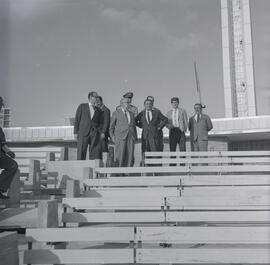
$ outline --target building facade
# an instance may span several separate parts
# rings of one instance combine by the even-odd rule
[[[9,108],[2,108],[0,112],[0,127],[4,128],[12,126],[11,125],[11,109]]]
[[[253,55],[252,36],[250,10],[249,0],[221,0],[222,43],[223,59],[223,74],[224,86],[225,108],[225,113],[226,117],[236,117],[257,116],[256,104],[255,87],[253,59]]]

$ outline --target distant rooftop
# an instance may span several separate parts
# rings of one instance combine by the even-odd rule
[[[270,139],[270,115],[266,115],[264,116],[245,117],[237,118],[232,118],[212,119],[213,125],[213,130],[208,134],[213,137],[227,137],[232,140],[240,140],[253,139]],[[43,141],[47,142],[60,141],[74,141],[73,126],[50,126],[46,127],[17,127],[3,128],[8,142],[38,142]],[[168,138],[168,130],[164,128],[164,136]],[[139,132],[139,138],[140,136],[140,130]]]

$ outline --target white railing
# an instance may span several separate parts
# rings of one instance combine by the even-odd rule
[[[70,140],[74,140],[73,130],[73,126],[51,126],[49,127],[18,127],[4,128],[5,136],[6,134],[7,141],[17,142],[20,141],[24,142],[31,141],[53,141]],[[266,132],[270,132],[270,116],[258,116],[254,117],[229,118],[219,119],[214,119],[212,120],[214,128],[210,133],[210,135],[221,135],[236,134],[245,133]],[[164,128],[164,137],[168,137],[168,129]],[[138,129],[138,137],[140,138],[142,130]]]

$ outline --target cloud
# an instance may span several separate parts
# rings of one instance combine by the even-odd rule
[[[130,31],[134,31],[142,33],[149,36],[153,38],[154,37],[166,43],[169,53],[181,52],[187,49],[198,49],[202,47],[212,47],[216,44],[210,40],[202,33],[188,32],[184,34],[180,37],[175,34],[171,33],[169,29],[166,27],[165,23],[160,21],[155,17],[148,12],[144,10],[139,11],[134,9],[118,10],[114,8],[107,8],[102,11],[101,16],[111,22],[120,23],[124,27],[128,27]]]

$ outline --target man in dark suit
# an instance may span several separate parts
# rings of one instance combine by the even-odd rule
[[[137,115],[136,120],[136,125],[141,128],[142,128],[142,153],[146,152],[147,151],[159,151],[159,130],[165,126],[167,124],[168,120],[158,109],[154,108],[153,107],[153,103],[151,100],[147,99],[144,102],[145,109]]]
[[[110,110],[103,104],[103,100],[101,96],[98,96],[97,99],[96,104],[98,108],[102,111],[102,123],[103,125],[101,131],[101,152],[108,152],[108,140],[109,136],[110,120]]]
[[[127,98],[121,98],[121,108],[117,108],[117,110],[113,113],[110,126],[110,134],[111,138],[115,144],[115,161],[117,166],[122,167],[130,167],[134,165],[134,154],[135,142],[137,138],[137,134],[135,120],[134,113],[128,110],[129,103]]]
[[[207,115],[202,113],[202,110],[203,106],[199,103],[198,103],[194,105],[195,114],[189,119],[190,140],[191,142],[191,151],[208,151],[208,133],[213,127],[210,117]]]
[[[86,160],[87,149],[89,145],[89,159],[95,159],[100,158],[101,148],[100,143],[99,145],[100,139],[100,132],[103,126],[102,121],[102,111],[95,106],[98,95],[96,92],[90,92],[88,95],[89,102],[80,104],[76,111],[74,127],[74,134],[77,139],[77,160]]]
[[[0,199],[8,199],[9,197],[3,193],[7,193],[13,179],[18,168],[18,166],[15,160],[14,161],[15,155],[11,150],[10,150],[6,144],[5,134],[4,133],[1,127],[0,128],[0,169],[4,169],[3,170],[0,175]],[[2,97],[0,97],[0,112],[4,105]]]
[[[161,126],[159,130],[158,131],[158,140],[157,149],[158,147],[157,151],[161,151],[162,152],[164,148],[163,137],[163,130],[162,130],[164,126],[162,128]],[[147,96],[147,100],[148,100],[152,101],[153,107],[153,109],[155,109],[159,111],[159,109],[155,107],[154,106],[154,97],[152,96]]]

